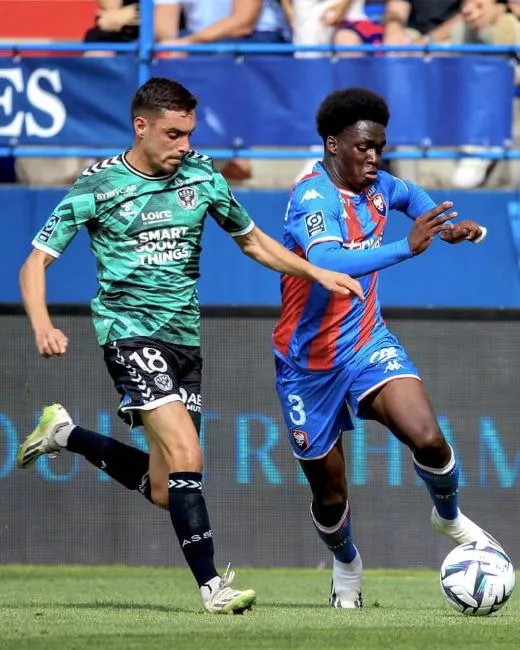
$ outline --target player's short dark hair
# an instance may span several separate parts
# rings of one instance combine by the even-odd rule
[[[133,98],[131,106],[131,115],[133,120],[138,115],[144,113],[153,114],[167,110],[190,113],[196,108],[198,101],[196,97],[186,88],[178,82],[164,77],[152,77],[138,89]]]
[[[324,99],[319,108],[316,115],[316,121],[317,131],[324,141],[329,136],[336,136],[349,127],[360,121],[371,121],[387,127],[390,117],[390,112],[387,104],[381,96],[364,88],[352,87],[332,92]]]

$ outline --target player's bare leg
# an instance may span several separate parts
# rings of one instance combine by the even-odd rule
[[[141,410],[141,416],[154,458],[150,466],[150,480],[152,499],[164,504],[166,496],[163,489],[167,487],[167,497],[171,520],[185,558],[199,586],[205,609],[211,613],[240,613],[252,606],[256,599],[256,593],[252,590],[239,591],[229,588],[235,574],[228,569],[222,578],[218,574],[214,562],[214,547],[208,513],[202,491],[202,476],[203,458],[196,429],[182,401],[173,401],[152,410]],[[163,473],[166,466],[167,476]]]
[[[434,504],[431,516],[432,525],[438,531],[448,536],[457,544],[469,542],[491,537],[476,524],[460,512],[458,505],[458,485],[459,471],[452,448],[446,441],[438,423],[422,383],[418,379],[405,377],[392,380],[375,393],[366,398],[364,405],[366,415],[384,425],[402,442],[409,447],[413,454],[415,471],[425,483]]]
[[[334,447],[325,457],[314,460],[300,460],[300,464],[310,485],[313,496],[311,507],[311,517],[319,535],[333,554],[333,574],[329,602],[332,607],[343,608],[358,608],[363,606],[361,590],[362,574],[362,563],[360,555],[352,541],[350,530],[350,514],[343,448],[340,438]]]

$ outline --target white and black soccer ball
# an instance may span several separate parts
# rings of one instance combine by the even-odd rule
[[[448,603],[459,612],[466,615],[475,616],[485,616],[497,611],[505,604],[512,594],[515,583],[515,577],[514,568],[510,559],[503,549],[496,543],[490,540],[462,544],[458,546],[449,553],[442,564],[440,574],[440,584],[442,593]]]

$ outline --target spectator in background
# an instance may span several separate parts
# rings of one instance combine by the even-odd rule
[[[244,42],[265,43],[277,43],[289,41],[288,27],[279,0],[204,0],[155,0],[155,25],[157,41],[161,44],[184,45],[221,42],[230,43]],[[186,21],[186,34],[180,34],[180,21],[181,9],[184,13]]]
[[[99,8],[96,19],[96,25],[88,30],[85,35],[84,40],[87,43],[113,43],[128,42],[136,40],[139,34],[139,3],[135,0],[96,0]],[[104,52],[105,55],[110,55],[110,52]]]
[[[449,43],[455,26],[461,21],[461,0],[387,0],[383,17],[384,33],[384,45],[401,45],[431,42],[442,43]]]
[[[382,42],[383,31],[380,25],[368,19],[365,13],[365,0],[280,0],[292,27],[294,43],[308,45],[335,45],[339,46],[367,44],[378,44]],[[359,53],[341,52],[336,56],[358,56]],[[319,53],[305,53],[305,56],[319,56]]]
[[[163,45],[183,45],[215,43],[280,43],[289,41],[289,29],[280,3],[275,0],[155,0],[155,33],[157,42]],[[231,159],[219,170],[229,182],[240,182],[251,178],[252,170],[250,161],[243,159]],[[186,33],[181,33],[181,12],[184,12]],[[168,56],[183,56],[179,53],[173,53]]]
[[[455,27],[452,33],[452,43],[456,44],[477,43],[499,45],[516,45],[520,43],[519,28],[519,22],[517,16],[509,10],[514,7],[520,15],[519,3],[514,1],[509,3],[505,0],[461,0],[461,13],[462,19]],[[484,185],[498,161],[475,157],[461,159],[457,164],[453,178],[453,186],[460,189],[472,189]],[[463,149],[463,153],[478,154],[480,149],[476,147],[468,147]],[[520,83],[520,77],[517,67],[516,83]]]

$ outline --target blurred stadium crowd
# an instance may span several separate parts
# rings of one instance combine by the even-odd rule
[[[520,0],[154,0],[155,40],[160,45],[183,45],[224,42],[267,43],[288,43],[338,46],[368,44],[398,45],[439,43],[446,44],[478,43],[513,46],[520,45]],[[0,42],[37,41],[43,44],[52,40],[81,41],[100,44],[100,50],[86,53],[90,56],[111,56],[115,54],[102,49],[102,43],[135,41],[139,35],[139,2],[129,0],[0,0],[3,20],[0,26]],[[455,161],[394,162],[398,173],[430,186],[470,189],[485,186],[501,187],[516,184],[514,163],[478,158],[478,149],[465,150],[472,156]],[[68,184],[86,162],[74,159],[56,159],[51,167],[43,159],[25,158],[15,161],[0,159],[0,182],[16,181],[34,185]],[[253,186],[289,185],[301,173],[302,161],[261,161],[236,159],[223,162],[222,171],[231,183]],[[331,56],[322,52],[295,53],[302,57]],[[158,57],[184,57],[182,52],[161,52]],[[335,56],[364,56],[361,52],[336,52]],[[517,64],[515,84],[520,85],[520,65]]]

